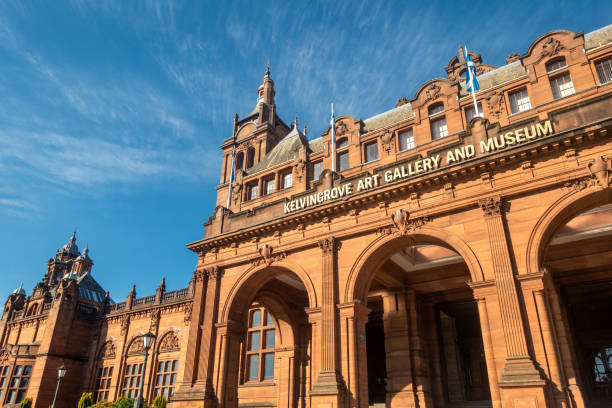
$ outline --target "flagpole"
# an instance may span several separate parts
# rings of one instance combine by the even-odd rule
[[[331,139],[332,167],[332,171],[336,172],[336,155],[335,153],[336,149],[335,124],[335,120],[333,108],[333,103],[331,103],[331,122],[330,126],[331,134]]]
[[[480,116],[479,110],[478,109],[475,91],[473,81],[473,76],[469,74],[468,75],[470,83],[471,86],[470,86],[473,99],[475,112],[475,116]],[[467,48],[465,45],[464,47],[466,59],[467,60],[468,53]],[[469,66],[468,69],[469,71]]]

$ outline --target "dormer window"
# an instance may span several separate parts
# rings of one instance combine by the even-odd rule
[[[321,160],[316,162],[312,163],[312,176],[311,176],[313,180],[318,180],[323,170],[323,161]]]
[[[445,109],[444,110],[444,106],[442,103],[438,103],[438,104],[431,105],[428,109],[428,115],[431,116],[429,117],[434,116],[444,113]]]
[[[546,64],[546,70],[550,77],[550,84],[554,99],[557,99],[571,95],[575,93],[572,81],[571,80],[570,73],[566,70],[567,66],[565,58],[561,58],[551,61]]]
[[[601,84],[605,84],[612,81],[612,58],[609,58],[595,62],[595,66],[598,77]]]
[[[336,145],[336,149],[342,149],[348,147],[348,139],[346,138],[341,139],[337,140]]]
[[[406,150],[413,149],[415,146],[414,137],[412,128],[398,134],[400,135],[399,136],[399,141],[400,151],[404,151]]]
[[[264,183],[264,194],[268,195],[274,192],[275,183],[275,179],[274,178],[271,178],[264,180],[263,185]]]

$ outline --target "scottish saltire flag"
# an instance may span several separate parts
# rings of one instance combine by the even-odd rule
[[[232,152],[231,168],[230,173],[229,185],[228,189],[227,206],[225,207],[230,208],[232,190],[232,186],[235,176],[235,160],[236,146],[235,141]]]
[[[467,64],[467,70],[466,83],[467,91],[474,92],[479,90],[479,85],[476,76],[476,71],[475,66],[469,55],[466,47],[464,47],[466,64]]]
[[[333,102],[331,105],[331,119],[330,123],[331,129],[331,136],[332,158],[332,171],[335,171],[335,161],[336,163],[335,156],[336,137],[335,120],[333,108]]]

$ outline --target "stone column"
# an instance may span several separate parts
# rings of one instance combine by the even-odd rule
[[[237,407],[237,392],[239,369],[240,341],[244,334],[244,326],[242,322],[232,321],[216,324],[217,331],[216,335],[217,339],[215,346],[215,365],[213,386],[216,392],[217,406],[225,408],[233,407]]]
[[[433,405],[431,398],[431,390],[429,376],[427,353],[423,339],[424,330],[421,319],[422,315],[419,310],[419,303],[416,293],[412,290],[407,290],[406,295],[409,314],[410,330],[410,342],[412,361],[412,368],[416,395],[419,408],[432,407]]]
[[[543,390],[545,383],[529,355],[524,325],[517,292],[516,285],[506,234],[505,222],[503,216],[503,205],[500,195],[479,200],[479,205],[483,211],[489,237],[492,263],[501,316],[501,320],[506,349],[506,360],[499,385],[502,389],[502,398],[506,404],[521,404],[525,406],[545,406],[545,400]]]
[[[342,355],[347,357],[342,359],[342,371],[343,377],[347,379],[347,405],[352,408],[368,408],[368,402],[367,353],[366,346],[365,327],[368,320],[369,309],[361,304],[359,301],[355,301],[339,305],[340,320],[341,346]]]
[[[438,333],[438,322],[436,305],[433,302],[429,301],[423,304],[424,325],[426,332],[426,341],[429,347],[429,365],[431,372],[430,376],[432,384],[432,399],[435,407],[444,406],[446,402],[445,399],[444,378],[440,345],[440,341]]]
[[[322,251],[322,269],[321,326],[320,360],[321,368],[316,383],[311,392],[312,408],[324,407],[335,408],[342,405],[343,391],[342,380],[338,370],[337,351],[338,342],[336,309],[337,289],[337,264],[336,259],[339,242],[335,237],[328,237],[317,242]]]
[[[183,381],[179,386],[173,398],[179,407],[182,401],[205,400],[205,406],[209,406],[213,403],[215,395],[212,385],[212,376],[214,356],[214,344],[216,338],[215,327],[217,316],[220,277],[222,273],[218,267],[195,270],[193,280],[195,284],[194,293],[194,300],[192,312],[192,319],[189,329],[189,335],[187,347]]]
[[[416,407],[415,382],[413,377],[411,347],[411,339],[409,323],[410,318],[404,290],[399,291],[387,292],[382,295],[383,305],[383,320],[385,340],[385,346],[387,377],[387,394],[386,398],[387,406],[394,407]]]

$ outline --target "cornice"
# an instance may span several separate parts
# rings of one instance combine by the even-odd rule
[[[220,235],[189,243],[186,247],[195,252],[207,252],[213,248],[247,240],[279,230],[289,229],[327,217],[369,204],[374,205],[382,201],[387,201],[393,197],[406,196],[432,186],[439,186],[440,190],[449,181],[459,181],[471,178],[480,178],[482,174],[511,166],[518,166],[531,159],[533,163],[544,159],[546,155],[557,153],[562,154],[559,150],[570,147],[575,149],[587,140],[594,141],[597,136],[606,136],[607,130],[599,125],[609,122],[609,118],[575,128],[558,132],[548,139],[529,142],[519,147],[482,157],[477,157],[456,165],[443,168],[413,179],[401,180],[387,184],[379,189],[353,195],[349,198],[325,204],[306,211],[282,216]],[[502,194],[505,198],[534,190],[566,183],[571,180],[588,176],[589,170],[577,168],[569,169],[565,168],[553,175],[548,175],[527,181],[523,180],[512,187],[492,188],[485,193],[489,196]],[[450,200],[447,204],[437,204],[432,208],[420,208],[414,216],[434,216],[476,205],[478,198],[482,198],[482,192]],[[376,225],[375,229],[385,225]],[[290,250],[289,246],[281,250]]]

